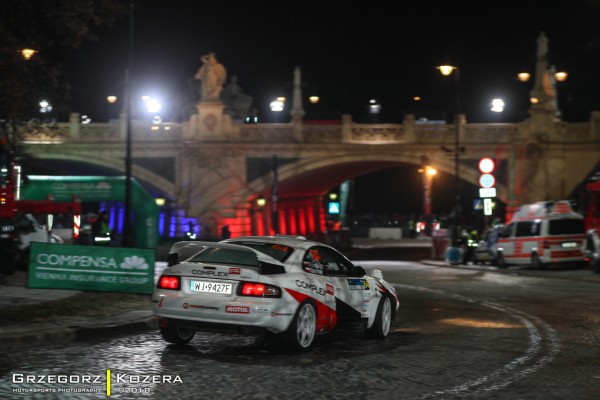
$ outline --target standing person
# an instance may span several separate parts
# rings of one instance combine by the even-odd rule
[[[410,238],[415,238],[416,236],[416,224],[414,214],[411,214],[407,226],[409,237]]]
[[[221,238],[224,239],[228,239],[231,237],[231,233],[229,229],[229,225],[224,225],[221,230]]]
[[[111,239],[111,232],[109,224],[109,216],[107,211],[103,210],[99,214],[95,221],[93,222],[92,227],[92,233],[94,245],[110,245]]]

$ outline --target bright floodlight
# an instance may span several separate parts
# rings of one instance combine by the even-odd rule
[[[156,99],[150,96],[143,96],[142,99],[143,100],[145,105],[148,112],[154,114],[159,113],[162,107],[161,103]]]
[[[284,107],[284,101],[279,99],[283,99],[281,97],[276,100],[275,100],[270,103],[270,107],[271,111],[278,112],[279,112],[283,111]]]
[[[381,105],[376,99],[373,99],[369,100],[369,113],[374,114],[378,114],[381,110]]]
[[[491,103],[491,111],[499,113],[504,111],[505,103],[502,99],[493,99]]]
[[[40,108],[40,112],[43,113],[51,112],[52,110],[52,105],[46,100],[41,100],[39,103]]]

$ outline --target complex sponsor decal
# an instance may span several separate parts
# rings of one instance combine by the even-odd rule
[[[28,288],[46,288],[122,292],[149,294],[153,292],[153,284],[155,257],[155,250],[60,244],[34,242],[31,246],[28,280]]]
[[[320,295],[320,296],[324,296],[326,292],[322,287],[319,287],[311,283],[309,283],[304,281],[296,280],[295,282],[298,287],[305,289]]]
[[[225,311],[226,313],[243,314],[249,314],[250,312],[250,308],[246,306],[233,306],[230,305],[226,306]]]
[[[113,393],[130,394],[153,394],[157,385],[183,384],[183,380],[179,375],[114,373],[109,368],[102,374],[34,374],[12,373],[11,385],[12,393],[32,394],[43,393],[58,393],[62,394],[71,393],[87,394],[92,393],[104,393],[109,398]]]
[[[369,290],[369,284],[367,279],[349,278],[347,280],[350,290]]]
[[[230,272],[225,272],[209,270],[192,270],[191,273],[197,275],[202,276],[217,277],[224,278],[228,277],[228,276]]]

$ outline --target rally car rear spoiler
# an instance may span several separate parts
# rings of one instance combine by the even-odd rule
[[[181,241],[173,244],[168,255],[168,266],[170,267],[191,258],[201,251],[207,248],[218,248],[233,249],[253,253],[257,258],[259,262],[259,274],[276,274],[285,273],[285,267],[277,261],[269,256],[253,249],[248,247],[235,244],[217,242],[195,241]]]

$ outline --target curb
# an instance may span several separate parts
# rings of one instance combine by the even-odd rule
[[[79,326],[74,324],[67,327],[61,327],[56,324],[44,322],[37,324],[21,325],[13,327],[10,332],[0,332],[0,351],[12,349],[19,347],[43,344],[64,344],[100,336],[107,337],[119,335],[125,333],[131,333],[158,329],[158,319],[148,310],[135,310],[105,319],[82,320]]]

